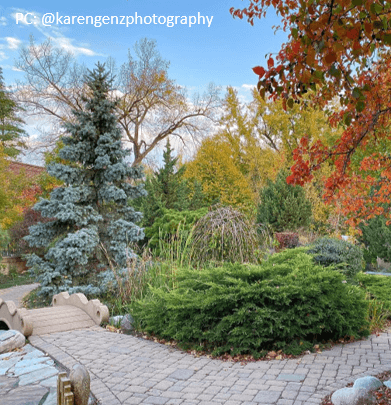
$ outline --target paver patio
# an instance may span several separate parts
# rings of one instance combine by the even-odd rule
[[[87,329],[41,336],[32,336],[30,341],[35,346],[48,353],[70,369],[76,362],[85,365],[90,372],[92,392],[101,401],[102,405],[127,404],[216,404],[235,405],[266,404],[289,405],[319,404],[324,396],[361,376],[372,375],[391,369],[391,353],[390,349],[391,333],[384,333],[378,336],[371,336],[369,339],[335,347],[322,353],[304,355],[300,359],[263,361],[244,364],[224,362],[210,359],[204,356],[196,357],[164,345],[132,336],[112,333],[98,327]]]
[[[90,372],[92,393],[100,400],[102,405],[133,404],[195,404],[200,405],[213,404],[240,405],[261,404],[294,405],[319,404],[324,396],[364,375],[373,375],[391,369],[391,331],[358,342],[336,346],[322,353],[309,354],[297,359],[285,360],[261,361],[244,364],[218,361],[202,356],[198,358],[164,345],[132,336],[112,333],[102,328],[96,326],[86,329],[30,337],[31,344],[54,358],[65,367],[70,368],[77,363],[85,365]]]

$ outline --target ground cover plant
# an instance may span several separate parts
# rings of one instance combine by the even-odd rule
[[[281,349],[286,353],[298,354],[311,347],[316,340],[338,339],[346,336],[361,337],[369,334],[367,315],[368,303],[365,299],[365,293],[358,287],[344,282],[344,276],[330,268],[325,268],[314,263],[312,257],[305,253],[305,248],[298,248],[284,251],[273,255],[261,265],[223,264],[219,267],[206,267],[201,270],[185,268],[179,269],[177,275],[177,287],[168,291],[163,291],[157,288],[151,288],[148,296],[132,305],[131,311],[141,329],[165,339],[172,339],[213,350],[213,354],[229,353],[233,355],[238,354],[250,354],[257,358],[264,354],[265,350]]]

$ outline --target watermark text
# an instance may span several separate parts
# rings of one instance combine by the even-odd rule
[[[16,24],[35,25],[51,26],[55,25],[59,26],[64,25],[91,25],[97,28],[107,25],[123,25],[127,27],[135,25],[162,25],[171,28],[177,25],[192,27],[198,25],[211,26],[213,20],[213,16],[204,16],[199,11],[197,15],[180,16],[178,15],[171,15],[167,16],[161,15],[139,15],[136,11],[133,15],[119,16],[102,16],[98,15],[92,16],[61,15],[59,12],[51,13],[46,13],[41,16],[29,12],[27,13],[15,13]]]

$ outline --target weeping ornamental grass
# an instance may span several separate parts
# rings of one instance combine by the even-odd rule
[[[208,262],[224,262],[257,263],[259,254],[259,239],[254,226],[247,218],[244,214],[230,207],[217,206],[212,209],[203,217],[196,222],[192,235],[192,255],[193,261],[202,264]]]

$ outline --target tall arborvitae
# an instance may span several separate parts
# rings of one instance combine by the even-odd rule
[[[309,225],[311,218],[311,203],[306,199],[304,189],[299,186],[294,186],[286,183],[286,179],[288,172],[282,169],[274,182],[269,180],[267,185],[260,190],[260,202],[257,213],[257,222],[270,226],[272,230],[278,232],[290,230],[290,231],[298,229],[300,227],[304,227]]]
[[[12,158],[16,157],[20,153],[22,149],[26,147],[23,137],[26,136],[26,132],[21,127],[24,123],[22,119],[16,115],[20,108],[12,98],[9,92],[6,90],[2,73],[2,69],[0,66],[0,143],[3,147],[4,154]]]
[[[74,123],[68,123],[64,125],[68,135],[62,137],[63,147],[59,152],[59,156],[68,163],[51,163],[46,170],[65,184],[51,192],[50,199],[43,199],[33,207],[45,217],[54,218],[50,222],[37,224],[30,228],[30,234],[25,238],[32,247],[48,247],[44,258],[33,255],[29,256],[27,264],[35,273],[42,287],[41,294],[47,296],[66,290],[94,293],[100,290],[87,283],[95,280],[95,275],[102,270],[125,267],[128,259],[136,257],[128,245],[143,238],[143,231],[135,224],[141,219],[141,215],[128,205],[129,200],[146,194],[142,185],[135,186],[129,181],[142,178],[142,169],[138,167],[131,167],[124,161],[130,152],[121,148],[121,132],[115,114],[116,103],[109,99],[110,82],[103,66],[98,64],[95,70],[89,73],[86,79],[87,91],[84,100],[84,111],[74,111]]]

